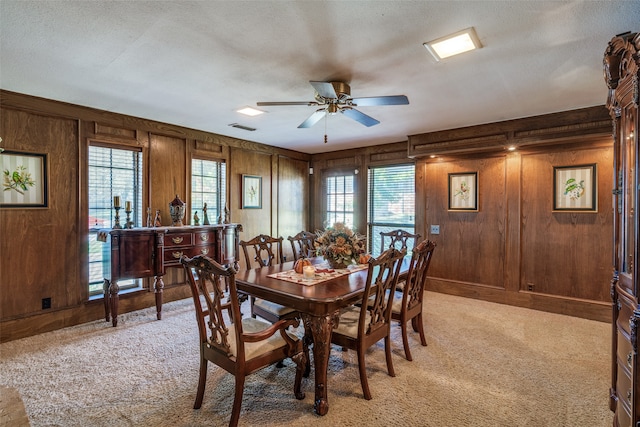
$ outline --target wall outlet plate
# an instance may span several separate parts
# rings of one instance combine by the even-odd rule
[[[440,226],[438,225],[431,225],[430,228],[430,233],[433,234],[439,234],[440,232]]]

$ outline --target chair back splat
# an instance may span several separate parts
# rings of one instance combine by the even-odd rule
[[[245,377],[262,368],[290,358],[297,364],[294,383],[294,394],[297,399],[304,399],[304,394],[301,389],[302,376],[307,364],[306,355],[302,347],[302,341],[295,335],[286,330],[291,326],[297,327],[299,323],[296,319],[282,320],[274,324],[251,318],[242,319],[240,309],[235,281],[236,272],[233,266],[222,266],[210,258],[200,255],[190,259],[184,256],[180,259],[187,276],[193,298],[199,334],[200,354],[200,364],[199,379],[194,408],[199,409],[202,403],[206,381],[208,362],[211,362],[235,376],[235,386],[234,401],[229,426],[233,427],[237,425],[241,408]],[[225,315],[228,309],[232,315]]]
[[[261,234],[248,241],[241,240],[238,244],[242,247],[246,262],[247,268],[264,267],[284,262],[282,247],[283,237],[274,237],[262,234]]]
[[[315,248],[314,244],[316,236],[316,234],[306,231],[302,231],[294,236],[290,236],[287,238],[291,244],[294,260],[297,260],[301,258],[309,258],[315,256]]]
[[[392,319],[399,321],[402,330],[403,344],[406,358],[411,361],[412,357],[409,346],[407,332],[407,322],[411,321],[413,330],[419,333],[422,346],[427,346],[424,330],[422,313],[423,311],[423,302],[425,285],[429,267],[436,244],[429,240],[424,240],[414,248],[406,280],[404,286],[395,292],[394,300],[392,306]]]
[[[413,234],[401,229],[399,229],[386,232],[380,232],[381,240],[381,252],[388,248],[394,247],[399,250],[405,249],[408,253],[412,250],[421,236],[420,234]]]

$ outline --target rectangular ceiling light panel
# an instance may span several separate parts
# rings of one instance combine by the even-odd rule
[[[466,29],[444,37],[439,38],[423,44],[428,51],[432,54],[437,61],[462,53],[481,48],[482,46],[479,39],[476,34],[474,28],[471,27]]]

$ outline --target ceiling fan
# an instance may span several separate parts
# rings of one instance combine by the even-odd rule
[[[373,97],[368,97],[352,98],[350,95],[350,86],[342,82],[332,82],[310,81],[315,90],[315,101],[285,102],[257,102],[257,106],[286,106],[295,105],[322,106],[298,126],[298,128],[308,128],[312,126],[328,114],[331,115],[339,112],[352,119],[368,127],[376,125],[381,122],[357,110],[352,107],[361,106],[400,105],[409,104],[408,98],[404,95]]]

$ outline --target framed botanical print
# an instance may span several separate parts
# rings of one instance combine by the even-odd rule
[[[262,209],[262,176],[242,175],[242,209]]]
[[[553,211],[595,212],[597,212],[597,173],[596,164],[585,164],[587,165],[567,166],[562,166],[554,167],[553,184]]]
[[[448,173],[448,211],[478,211],[478,172],[465,172],[461,173]]]
[[[2,182],[3,190],[0,199],[0,208],[44,208],[48,206],[48,195],[47,154],[42,154],[11,151],[5,150],[0,155],[0,167],[2,171]]]

